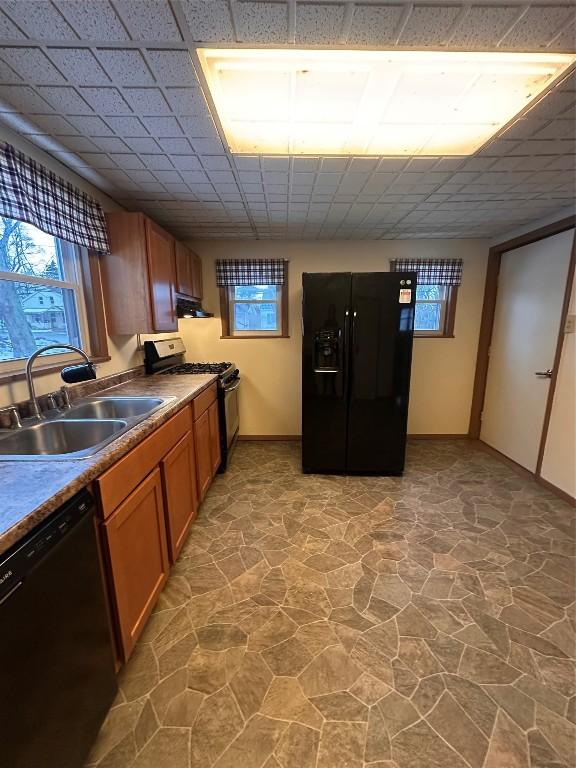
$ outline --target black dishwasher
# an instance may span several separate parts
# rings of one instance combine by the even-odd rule
[[[0,557],[0,768],[81,768],[117,690],[112,649],[94,526],[92,497],[84,490],[58,510],[21,542]]]

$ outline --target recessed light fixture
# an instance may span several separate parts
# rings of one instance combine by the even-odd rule
[[[229,148],[234,153],[361,155],[468,155],[475,152],[576,61],[576,54],[489,52],[388,51],[204,48],[196,50]]]

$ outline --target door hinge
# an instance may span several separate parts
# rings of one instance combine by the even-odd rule
[[[480,414],[479,419],[481,422],[483,419],[484,411],[483,413],[483,410]]]

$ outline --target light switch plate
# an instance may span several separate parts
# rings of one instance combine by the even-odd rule
[[[576,330],[576,314],[569,314],[566,318],[564,329],[564,334],[574,333]]]

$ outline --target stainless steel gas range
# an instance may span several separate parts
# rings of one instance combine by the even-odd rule
[[[211,363],[185,362],[186,349],[181,338],[175,337],[170,339],[144,342],[144,360],[146,373],[152,375],[214,374],[218,376],[217,388],[220,426],[221,458],[220,472],[225,472],[230,455],[238,435],[239,422],[238,392],[240,385],[240,372],[231,362]]]

